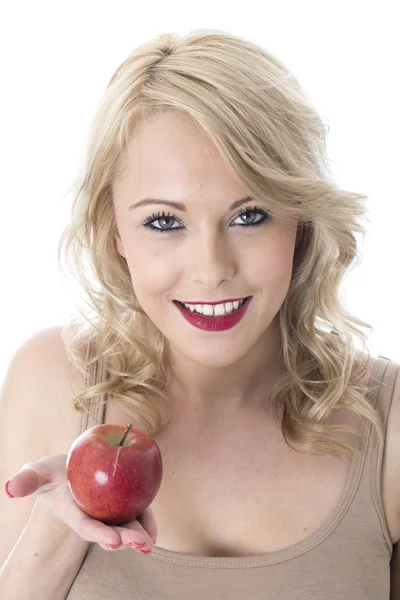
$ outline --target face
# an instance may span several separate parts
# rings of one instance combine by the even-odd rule
[[[287,293],[291,279],[297,228],[297,223],[276,219],[270,212],[265,199],[251,198],[232,209],[233,203],[249,195],[223,161],[217,149],[207,137],[196,130],[179,113],[167,113],[141,125],[130,142],[130,151],[122,157],[124,168],[122,176],[113,186],[114,204],[118,233],[116,240],[118,251],[126,259],[135,293],[142,308],[167,339],[170,349],[199,365],[217,367],[232,365],[257,345],[262,353],[277,322],[277,315]],[[174,301],[212,303],[252,296],[243,317],[234,327],[221,331],[199,329],[186,320]],[[183,203],[185,208],[173,208],[165,203],[133,206],[147,198],[160,199]]]

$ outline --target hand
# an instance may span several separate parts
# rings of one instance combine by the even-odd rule
[[[24,464],[18,472],[12,476],[8,483],[8,491],[16,498],[34,494],[50,508],[56,517],[67,525],[86,541],[97,543],[105,550],[126,549],[131,543],[140,546],[140,550],[147,553],[151,550],[157,535],[157,525],[152,511],[149,507],[137,518],[121,526],[109,526],[91,517],[79,508],[71,493],[66,475],[66,464],[67,454],[52,454],[29,463]],[[110,549],[108,545],[116,547]]]

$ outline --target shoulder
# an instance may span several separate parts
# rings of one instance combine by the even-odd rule
[[[67,452],[71,444],[79,434],[81,413],[75,409],[73,401],[76,394],[83,390],[84,386],[83,379],[69,359],[62,335],[63,325],[58,325],[41,330],[33,334],[21,344],[11,358],[4,383],[9,389],[9,394],[4,394],[20,405],[19,410],[34,415],[36,419],[41,419],[45,430],[48,423],[49,438],[48,443],[51,452]],[[86,356],[86,346],[82,345],[80,349],[82,356]]]
[[[394,373],[394,380],[392,396],[387,420],[386,439],[386,452],[389,457],[396,457],[397,461],[395,472],[397,476],[399,508],[400,510],[400,369],[400,365],[395,361],[391,361],[397,367]],[[389,380],[387,383],[390,384]]]
[[[63,325],[56,325],[36,332],[22,342],[13,355],[11,359],[11,364],[16,361],[24,361],[27,365],[32,364],[39,366],[45,362],[51,362],[52,366],[58,370],[63,369],[70,370],[72,366],[68,358],[62,334],[64,327]],[[88,344],[82,344],[80,352],[83,356]]]
[[[395,378],[391,402],[387,422],[384,458],[384,466],[388,479],[391,498],[390,503],[393,507],[396,517],[398,525],[398,533],[397,538],[400,539],[400,370],[398,361],[390,361],[398,366],[394,376]]]

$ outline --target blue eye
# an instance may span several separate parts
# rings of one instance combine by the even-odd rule
[[[175,221],[177,222],[177,216],[172,214],[163,212],[157,212],[159,213],[154,213],[144,221],[143,226],[150,229],[152,231],[159,233],[167,233],[171,231],[177,231],[183,229],[183,227],[176,227],[168,226],[168,222]],[[236,224],[240,227],[256,227],[261,225],[265,222],[270,219],[271,213],[260,207],[255,206],[251,207],[246,207],[244,211],[238,215],[235,219],[243,218],[245,222],[241,224]],[[165,222],[161,227],[153,226],[155,221]],[[255,221],[250,215],[258,215],[262,217]]]

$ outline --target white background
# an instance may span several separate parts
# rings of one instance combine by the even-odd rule
[[[72,196],[69,192],[81,165],[87,128],[112,73],[135,47],[157,35],[166,32],[186,33],[195,28],[206,27],[225,30],[249,38],[277,56],[293,71],[314,105],[330,128],[328,149],[337,182],[341,187],[368,195],[369,233],[359,245],[364,261],[346,277],[343,288],[346,308],[375,327],[369,338],[372,353],[400,361],[400,326],[397,318],[400,305],[399,276],[400,241],[399,228],[399,105],[398,78],[399,40],[394,2],[309,1],[277,2],[154,2],[23,1],[14,0],[0,10],[1,110],[1,209],[0,230],[1,304],[0,383],[3,378],[11,356],[20,344],[38,330],[67,322],[72,309],[70,287],[66,288],[57,266],[57,242],[68,217]]]

